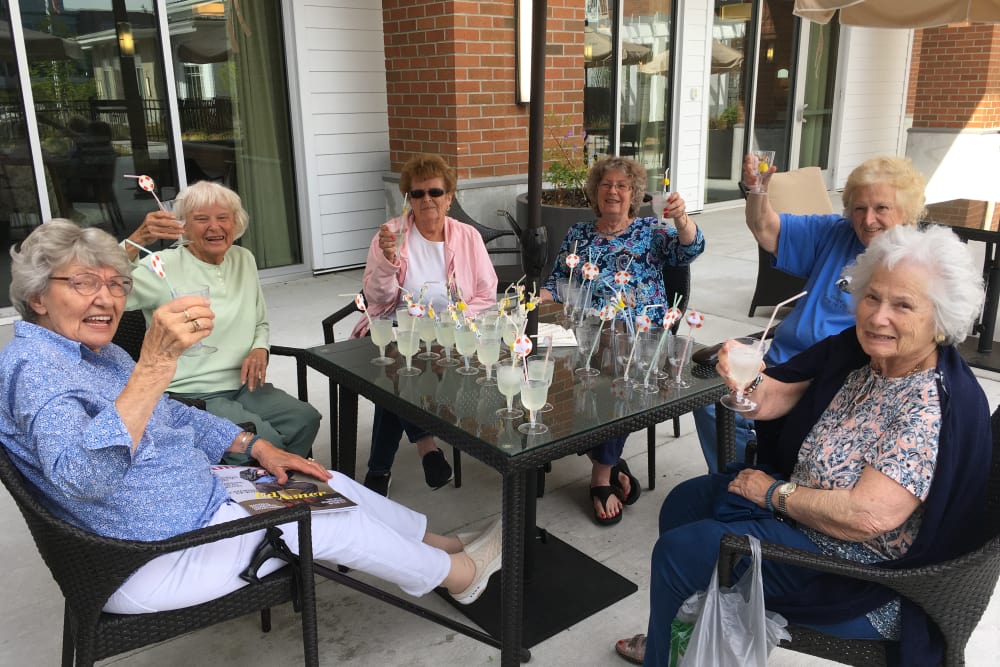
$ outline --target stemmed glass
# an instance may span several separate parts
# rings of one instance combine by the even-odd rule
[[[415,357],[422,360],[436,360],[441,356],[430,349],[436,338],[436,323],[435,319],[426,314],[422,317],[416,318],[416,329],[420,337],[424,342],[426,350]]]
[[[543,406],[547,399],[548,385],[544,380],[535,380],[527,378],[522,378],[521,389],[521,402],[529,412],[529,422],[521,424],[517,429],[522,433],[530,435],[545,433],[549,430],[547,426],[536,421],[536,413]]]
[[[757,194],[768,193],[769,175],[770,169],[774,165],[775,151],[771,150],[758,150],[753,152],[753,158],[751,166],[756,177],[756,182],[750,191]]]
[[[659,354],[662,349],[659,344],[661,335],[670,335],[668,331],[660,329],[637,333],[637,346],[633,362],[638,368],[639,377],[636,381],[634,387],[638,391],[649,394],[658,393],[660,389],[656,376],[659,365]],[[646,382],[647,372],[649,373],[649,383]]]
[[[669,193],[666,194],[661,191],[651,193],[651,206],[654,214],[658,221],[652,226],[657,229],[662,229],[669,228],[670,225],[664,215],[664,211],[669,197]]]
[[[498,328],[488,328],[484,327],[480,329],[479,335],[476,340],[476,350],[479,361],[485,366],[486,372],[486,376],[476,380],[478,384],[484,386],[492,386],[496,385],[496,381],[493,377],[492,372],[492,366],[499,361],[501,335]]]
[[[444,357],[437,360],[436,364],[440,366],[456,366],[462,363],[451,357],[451,349],[455,344],[455,340],[456,324],[442,314],[437,320],[436,325],[436,331],[437,339],[444,353]]]
[[[415,329],[415,318],[409,314],[409,309],[405,306],[396,309],[396,318],[397,326],[400,331],[409,331]]]
[[[184,231],[186,230],[186,224],[185,220],[181,219],[177,221],[182,225],[182,236],[174,241],[169,247],[172,248],[187,246],[190,242],[184,235]],[[163,211],[173,214],[174,208],[175,200],[160,200],[160,206]]]
[[[520,391],[524,373],[523,368],[519,365],[515,364],[511,365],[505,364],[501,364],[497,370],[497,382],[500,393],[504,395],[507,403],[506,407],[497,411],[496,414],[502,418],[507,419],[514,419],[524,416],[524,411],[513,407],[513,399]]]
[[[634,342],[633,338],[627,331],[611,331],[612,352],[615,372],[615,377],[611,383],[615,386],[630,384],[635,373],[637,360],[632,350]],[[626,366],[629,370],[629,376],[625,375]]]
[[[393,339],[393,321],[390,316],[384,315],[371,318],[369,331],[372,342],[379,348],[379,356],[371,359],[371,363],[375,365],[385,366],[393,364],[394,360],[386,355],[386,348]]]
[[[575,374],[589,377],[593,377],[600,374],[599,369],[591,368],[591,357],[594,351],[596,341],[600,333],[600,321],[595,318],[588,317],[581,321],[574,329],[577,342],[578,350],[583,357],[584,363],[584,367],[575,369]]]
[[[580,290],[580,285],[573,281],[572,282],[569,277],[557,279],[556,291],[559,298],[563,305],[563,319],[570,327],[575,320]]]
[[[502,334],[502,338],[505,350],[510,350],[514,344],[516,339],[520,333],[526,316],[518,310],[513,311],[505,314],[500,323]]]
[[[693,337],[684,335],[671,335],[666,344],[670,374],[670,386],[677,388],[687,388],[692,385],[684,376],[684,369],[690,361],[694,343]]]
[[[418,331],[412,330],[397,330],[396,334],[397,346],[400,353],[405,357],[406,367],[397,371],[397,375],[402,376],[413,376],[421,374],[421,369],[412,366],[412,357],[418,351],[420,339]]]
[[[476,332],[467,323],[456,329],[454,333],[456,350],[464,358],[464,366],[456,369],[457,374],[471,376],[478,375],[478,369],[471,366],[471,356],[476,353]]]
[[[206,344],[199,340],[186,350],[182,356],[202,356],[216,352],[218,348]],[[199,285],[192,289],[176,293],[174,297],[189,296],[199,296],[209,300],[210,296],[210,288],[206,285]],[[196,320],[191,321],[196,323]]]
[[[763,356],[763,346],[759,340],[745,337],[731,340],[728,349],[729,376],[736,384],[735,395],[731,394],[724,396],[720,402],[726,407],[736,412],[748,412],[757,408],[757,404],[744,396],[744,388],[752,382],[760,372],[760,366]]]
[[[547,361],[544,355],[533,355],[528,357],[528,378],[546,382],[547,386],[551,386],[553,380],[555,367],[555,360],[550,357]],[[554,410],[552,404],[546,401],[544,405],[538,411],[544,413]]]

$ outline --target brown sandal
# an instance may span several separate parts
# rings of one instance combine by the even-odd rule
[[[615,650],[619,655],[630,662],[637,664],[643,664],[646,645],[646,634],[637,634],[628,639],[624,639],[616,641]]]

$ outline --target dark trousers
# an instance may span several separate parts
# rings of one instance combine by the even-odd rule
[[[415,443],[424,437],[431,434],[413,424],[402,419],[397,415],[375,404],[370,454],[368,465],[369,472],[376,475],[385,475],[390,473],[404,431],[410,442]]]

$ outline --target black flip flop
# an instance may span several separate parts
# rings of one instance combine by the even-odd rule
[[[628,477],[630,484],[630,491],[627,497],[623,498],[622,501],[625,505],[632,505],[638,500],[641,494],[641,487],[638,480],[631,472],[625,459],[620,459],[618,463],[612,468],[611,475],[611,485],[618,490],[624,490],[619,481],[618,473],[624,474]]]
[[[598,486],[590,488],[591,503],[594,498],[599,499],[606,514],[607,512],[607,501],[615,494],[614,489],[610,486]],[[618,514],[612,517],[600,517],[594,508],[594,519],[598,525],[608,526],[620,523],[623,513],[620,510]]]

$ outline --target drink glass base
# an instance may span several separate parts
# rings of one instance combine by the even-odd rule
[[[589,367],[582,368],[578,368],[574,370],[574,374],[586,377],[595,377],[600,375],[600,370],[595,368]]]
[[[397,371],[397,376],[413,376],[420,375],[423,371],[419,368],[414,367],[405,367]]]
[[[509,408],[503,408],[496,411],[497,416],[503,419],[516,419],[524,416],[524,412],[522,410],[515,408],[507,409]]]
[[[518,426],[518,431],[527,435],[536,435],[548,432],[549,430],[548,426],[537,422],[533,424],[529,422],[527,422]]]
[[[732,411],[740,413],[753,411],[758,407],[757,404],[744,397],[738,398],[734,394],[730,394],[723,397],[720,401],[721,404]]]
[[[437,366],[452,367],[458,366],[463,363],[457,359],[450,357],[441,357],[435,362]]]
[[[370,359],[371,364],[379,366],[386,366],[391,365],[396,362],[393,358],[382,356]]]

